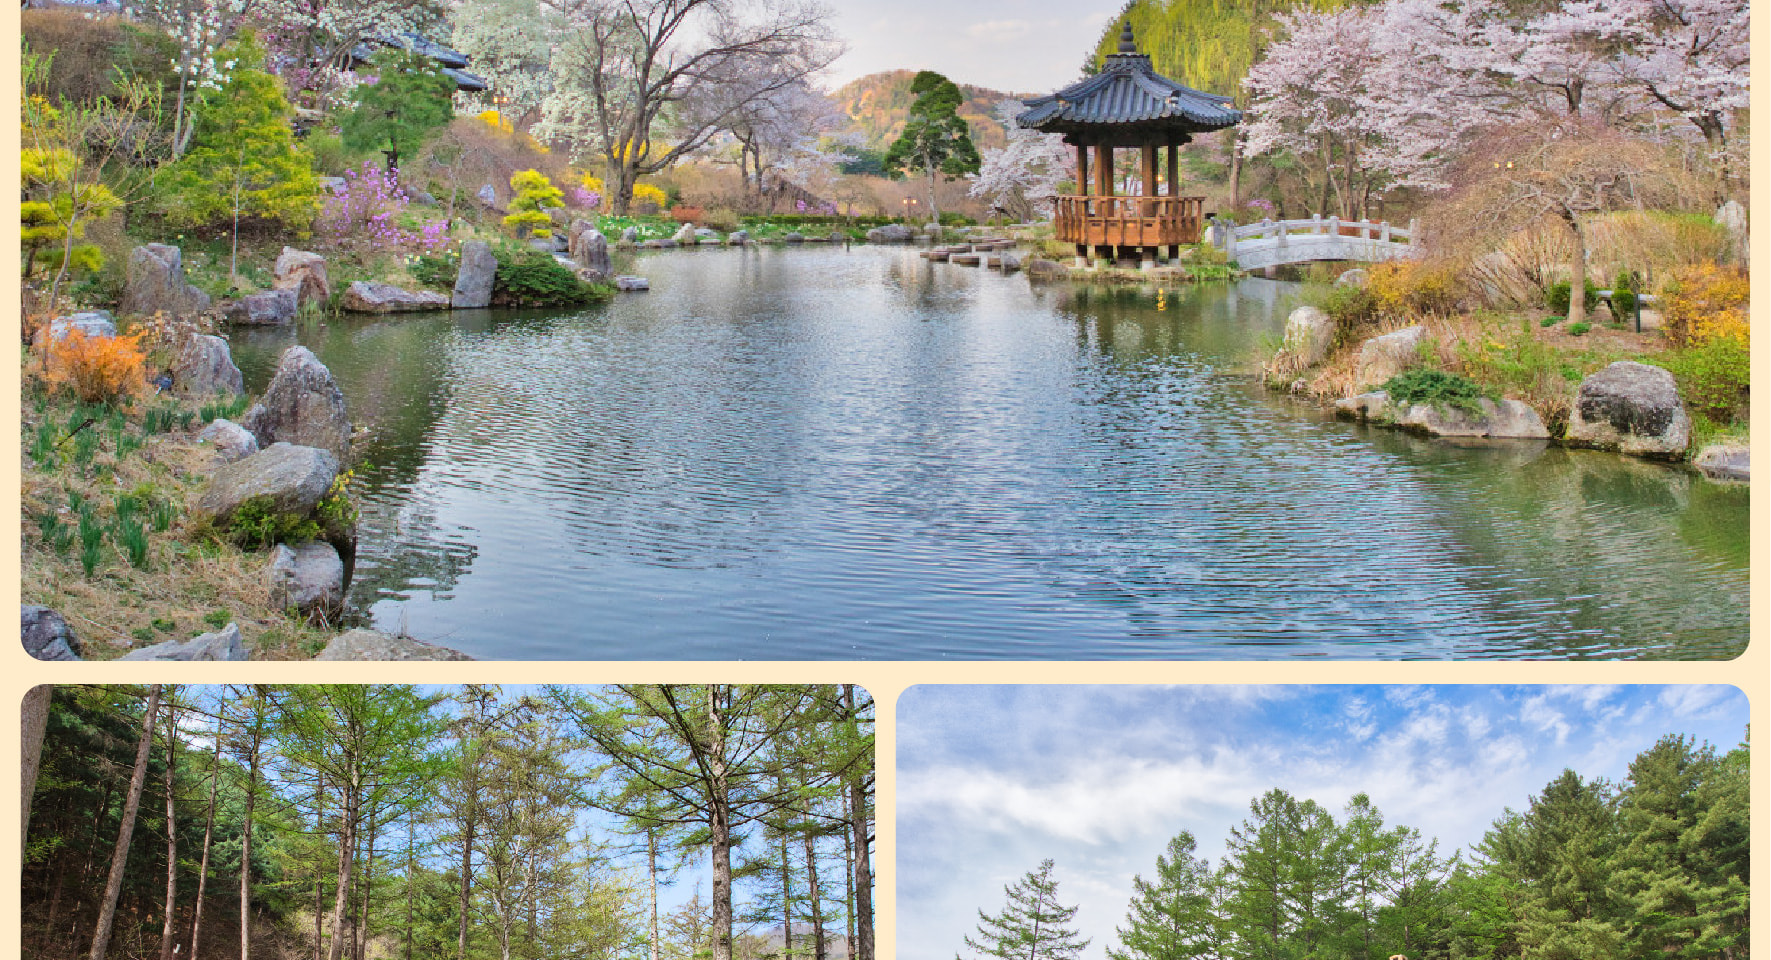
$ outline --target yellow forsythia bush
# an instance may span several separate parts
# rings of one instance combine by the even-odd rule
[[[1403,316],[1426,314],[1449,314],[1455,310],[1458,296],[1458,286],[1455,271],[1441,264],[1408,260],[1399,260],[1376,264],[1368,268],[1367,289],[1374,299],[1380,312]]]
[[[651,202],[661,209],[667,204],[667,196],[664,190],[654,185],[648,184],[636,184],[633,190],[632,202],[636,204]]]
[[[1666,333],[1675,344],[1700,344],[1723,338],[1734,338],[1744,345],[1750,344],[1748,309],[1750,301],[1750,282],[1748,274],[1741,268],[1706,262],[1680,269],[1665,289],[1663,312]]]

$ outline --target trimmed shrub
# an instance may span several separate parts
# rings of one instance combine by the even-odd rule
[[[1414,368],[1393,377],[1381,387],[1389,396],[1392,403],[1400,407],[1421,404],[1451,407],[1473,413],[1481,412],[1478,401],[1484,398],[1483,390],[1474,382],[1459,375],[1428,368]]]

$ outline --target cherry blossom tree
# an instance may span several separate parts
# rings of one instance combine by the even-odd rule
[[[452,47],[472,58],[472,71],[488,80],[490,91],[469,98],[479,109],[491,106],[488,95],[492,90],[505,99],[500,111],[517,120],[538,113],[553,87],[549,66],[554,44],[566,25],[557,12],[541,6],[538,0],[464,0],[453,17]]]
[[[996,113],[1007,131],[1007,144],[1001,149],[984,149],[980,171],[974,176],[969,195],[982,198],[1017,221],[1029,221],[1036,215],[1050,215],[1059,182],[1072,175],[1070,167],[1071,158],[1061,136],[1021,127],[1015,121],[1015,116],[1025,108],[1018,100],[1004,100],[996,106]]]
[[[735,106],[729,113],[725,126],[738,147],[738,160],[742,182],[759,196],[767,192],[770,180],[807,189],[849,155],[846,148],[858,146],[858,138],[837,132],[847,118],[836,103],[810,86],[802,77],[793,79],[769,98],[750,98],[746,92],[764,84],[746,77],[734,85]],[[758,65],[761,70],[775,69],[770,65]]]
[[[264,29],[263,42],[271,54],[271,65],[281,74],[293,93],[308,91],[321,95],[354,85],[346,69],[351,51],[360,44],[403,33],[429,30],[442,19],[442,0],[257,0],[252,20]]]
[[[1621,32],[1627,41],[1613,64],[1619,81],[1643,92],[1654,105],[1673,112],[1690,122],[1716,154],[1723,155],[1729,143],[1731,116],[1749,106],[1750,78],[1750,0],[1620,0],[1628,17],[1628,27]]]
[[[217,52],[234,38],[240,26],[254,10],[255,0],[136,0],[124,8],[124,15],[161,27],[178,46],[178,54],[171,65],[177,86],[174,101],[171,152],[175,160],[187,149],[195,123],[191,115],[197,88],[217,88],[226,81],[226,74],[235,64],[218,61]]]

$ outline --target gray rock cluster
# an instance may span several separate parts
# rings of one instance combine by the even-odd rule
[[[352,429],[342,392],[329,370],[306,347],[294,346],[286,350],[280,358],[277,370],[259,403],[247,412],[241,424],[256,436],[262,448],[280,442],[321,448],[341,459],[348,456]]]
[[[276,513],[305,517],[313,514],[320,500],[325,497],[339,472],[339,460],[330,450],[279,442],[220,468],[201,491],[192,508],[194,518],[225,524],[249,501],[261,501]]]
[[[1565,438],[1569,445],[1616,451],[1624,454],[1661,459],[1679,459],[1690,446],[1691,422],[1684,409],[1672,373],[1662,368],[1629,361],[1617,361],[1587,377],[1579,387]]]
[[[475,239],[462,243],[458,273],[450,301],[451,307],[471,309],[489,307],[494,290],[497,260],[489,244]]]
[[[354,281],[346,290],[340,305],[345,311],[381,314],[404,312],[418,312],[450,309],[451,303],[449,297],[430,291],[409,291],[391,284],[366,281]]]
[[[162,244],[153,243],[133,248],[127,261],[125,287],[118,310],[125,316],[145,316],[162,313],[179,318],[193,317],[208,309],[212,303],[210,297],[187,281],[182,266],[182,253],[178,247]]]
[[[297,308],[311,302],[325,305],[331,298],[331,289],[325,259],[318,254],[285,246],[273,266],[274,281],[272,286],[279,290],[294,290],[296,297]]]
[[[1378,386],[1406,370],[1423,364],[1421,349],[1426,339],[1425,326],[1415,325],[1367,340],[1361,348],[1357,363],[1356,380],[1360,387]]]
[[[81,659],[76,650],[78,642],[74,633],[64,619],[52,609],[40,605],[22,604],[22,620],[21,639],[26,652],[35,659],[49,661],[76,661]]]
[[[1326,313],[1317,307],[1306,305],[1294,309],[1288,317],[1283,336],[1282,351],[1298,360],[1305,367],[1313,366],[1324,359],[1333,343],[1334,335],[1334,323]]]
[[[275,547],[265,575],[272,605],[281,609],[294,608],[306,617],[327,621],[333,621],[343,612],[346,580],[344,564],[336,548],[326,542],[314,541],[294,546],[279,544]]]
[[[225,302],[221,308],[223,319],[234,325],[267,326],[280,326],[292,323],[296,317],[299,301],[298,290],[292,287],[275,289],[245,296],[233,301]]]
[[[866,236],[869,243],[908,243],[915,239],[916,233],[909,227],[902,224],[889,224],[868,230]]]
[[[1750,478],[1750,448],[1741,445],[1722,443],[1705,446],[1694,460],[1694,466],[1707,477],[1716,480],[1748,482]]]
[[[131,651],[118,659],[124,661],[243,661],[249,659],[237,624],[229,623],[225,628],[184,640],[172,640]]]
[[[450,648],[433,645],[409,638],[366,629],[356,629],[340,635],[332,640],[315,659],[325,661],[464,661],[474,659]]]
[[[1535,410],[1521,401],[1512,399],[1495,401],[1484,398],[1475,402],[1479,410],[1472,411],[1444,404],[1414,404],[1400,408],[1392,404],[1387,392],[1377,391],[1337,401],[1335,409],[1339,418],[1372,422],[1431,436],[1500,439],[1549,439],[1549,431]]]
[[[205,427],[198,435],[198,442],[212,446],[217,462],[223,465],[236,462],[259,452],[260,448],[257,439],[252,433],[233,421],[223,418],[217,418]]]
[[[219,394],[238,395],[244,392],[242,373],[232,359],[228,342],[219,336],[198,334],[190,337],[182,347],[171,368],[174,392],[185,397],[204,397]]]

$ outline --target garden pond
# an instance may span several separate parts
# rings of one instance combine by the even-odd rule
[[[636,260],[652,291],[565,313],[470,311],[236,331],[233,349],[252,391],[263,390],[282,348],[301,341],[332,369],[364,434],[354,449],[363,519],[352,606],[372,623],[490,659],[1017,659],[1374,657],[1721,658],[1743,651],[1748,633],[1748,491],[1675,467],[1532,443],[1453,444],[1343,423],[1260,387],[1251,373],[1282,327],[1294,287],[1258,279],[1172,288],[1070,286],[920,260],[912,247],[671,250]]]

